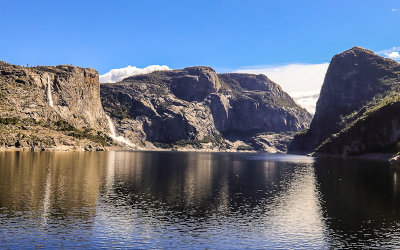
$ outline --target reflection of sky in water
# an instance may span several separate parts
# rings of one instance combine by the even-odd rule
[[[0,246],[12,245],[22,247],[31,245],[72,247],[77,246],[112,247],[146,247],[241,248],[245,247],[262,248],[327,248],[341,246],[373,246],[390,247],[397,246],[399,237],[398,223],[400,218],[397,214],[399,203],[397,172],[375,162],[322,160],[309,157],[273,154],[254,154],[139,152],[46,153],[10,153],[0,153]]]
[[[181,199],[188,208],[172,211],[168,201],[159,202],[158,206],[154,206],[155,200],[149,200],[144,197],[138,197],[141,201],[126,209],[126,204],[117,204],[108,202],[110,198],[106,197],[97,212],[94,231],[97,238],[96,242],[102,241],[106,242],[110,237],[116,240],[115,244],[118,244],[118,239],[124,238],[124,242],[135,242],[132,246],[144,246],[148,245],[157,247],[166,246],[172,247],[187,244],[194,247],[242,247],[246,246],[261,247],[325,247],[324,234],[324,229],[312,167],[308,165],[298,166],[299,170],[291,174],[292,182],[286,186],[287,190],[267,190],[259,189],[255,192],[278,192],[274,198],[267,195],[259,195],[259,199],[254,207],[246,203],[246,199],[251,199],[255,197],[243,197],[243,192],[230,190],[229,177],[229,171],[223,171],[223,175],[213,176],[211,168],[219,167],[212,162],[223,164],[226,160],[235,180],[240,177],[246,169],[246,165],[241,158],[233,159],[224,157],[218,162],[212,154],[190,154],[182,160],[185,167],[183,171]],[[253,167],[263,168],[261,179],[265,180],[274,181],[275,162],[267,161]],[[214,204],[208,204],[213,211],[202,213],[204,217],[190,216],[197,208],[195,204],[207,199],[207,195],[212,197]],[[123,161],[114,159],[109,161],[108,169],[114,169],[114,162],[123,162],[131,166],[129,168],[122,166],[122,169],[129,169],[135,173],[141,173],[143,163],[138,166],[130,164],[136,161],[134,153],[129,155],[133,157]],[[230,200],[231,195],[242,202],[236,211],[232,211]],[[118,194],[119,202],[128,202],[133,192],[129,192],[125,198]],[[176,200],[173,189],[166,189],[170,191],[164,195]],[[169,180],[174,185],[179,185],[173,180]],[[218,190],[214,196],[212,188]],[[216,180],[217,184],[213,187],[212,182]],[[129,182],[130,178],[126,178],[123,182]]]
[[[280,193],[274,197],[272,203],[268,204],[271,214],[266,216],[267,222],[264,224],[269,225],[265,235],[272,239],[279,239],[281,247],[307,247],[314,248],[329,247],[325,242],[325,234],[324,236],[325,226],[321,212],[321,208],[319,200],[319,195],[316,184],[313,168],[307,165],[296,169],[296,173],[285,191]]]
[[[301,155],[281,154],[276,154],[261,153],[257,154],[246,154],[244,157],[248,160],[257,160],[272,161],[277,162],[275,161],[284,162],[303,163],[310,163],[310,164],[314,163],[314,157],[303,156]]]

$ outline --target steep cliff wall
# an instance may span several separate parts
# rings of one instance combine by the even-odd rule
[[[396,154],[400,149],[399,144],[400,134],[400,101],[398,100],[395,102],[391,102],[375,110],[368,112],[338,133],[331,136],[316,149],[314,155],[337,155],[339,156],[358,155],[366,153],[377,153]]]
[[[118,83],[101,85],[101,98],[97,71],[66,65],[55,66],[23,67],[0,62],[0,150],[102,150],[119,141],[121,146],[132,148],[172,148],[224,150],[264,150],[272,152],[284,152],[293,135],[290,131],[297,131],[307,128],[312,116],[299,106],[276,84],[263,75],[237,74],[218,74],[210,67],[191,67],[180,70],[154,72],[150,74],[130,77]],[[103,105],[112,118],[108,117],[103,109]]]
[[[264,132],[276,132],[299,131],[308,127],[311,117],[307,111],[296,104],[290,96],[281,89],[281,87],[263,75],[228,73],[230,74],[218,74],[219,78],[224,88],[220,95],[220,101],[216,102],[211,101],[211,110],[213,110],[214,118],[218,124],[222,119],[224,125],[218,129],[224,134],[239,134],[241,133],[248,134]],[[226,105],[219,112],[217,107],[224,101],[225,98]],[[221,113],[227,112],[226,117],[220,116]]]
[[[100,87],[97,71],[93,70],[64,65],[58,66],[23,67],[0,62],[0,127],[1,131],[0,140],[0,147],[6,149],[17,149],[28,148],[37,150],[42,149],[88,149],[100,149],[111,142],[106,135],[109,130],[106,115],[103,110],[100,98]]]
[[[151,144],[162,146],[168,145],[207,144],[211,147],[225,148],[236,147],[260,149],[267,148],[259,144],[261,140],[250,139],[255,136],[267,132],[276,132],[297,131],[307,128],[312,116],[305,110],[300,107],[276,84],[263,75],[237,74],[218,74],[210,67],[190,67],[181,70],[161,71],[145,75],[129,77],[118,83],[101,84],[101,96],[104,109],[117,123],[118,132],[131,140],[144,146]],[[243,144],[233,145],[236,140],[242,140]],[[283,136],[284,140],[287,141],[287,136]]]
[[[378,56],[371,51],[359,47],[355,47],[333,57],[327,72],[325,78],[317,105],[315,115],[310,125],[310,129],[295,137],[290,147],[291,152],[309,153],[313,151],[326,140],[334,134],[338,133],[349,126],[353,122],[363,115],[366,109],[373,109],[380,100],[393,93],[398,92],[400,79],[400,65],[396,61]]]

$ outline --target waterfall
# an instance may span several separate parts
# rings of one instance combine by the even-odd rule
[[[107,117],[110,129],[110,137],[114,140],[121,143],[128,145],[130,147],[134,148],[135,146],[134,144],[124,137],[122,136],[117,136],[115,128],[113,123],[111,119],[107,114],[106,117]]]
[[[107,117],[110,129],[111,134],[109,135],[113,138],[117,136],[116,135],[115,128],[110,117],[107,115]]]
[[[48,103],[50,106],[50,107],[54,108],[54,106],[53,102],[51,89],[49,75],[47,75],[47,91]]]

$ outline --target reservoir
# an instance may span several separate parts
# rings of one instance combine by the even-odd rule
[[[356,248],[363,247],[400,248],[400,171],[389,167],[387,163],[373,160],[318,158],[290,155],[255,153],[141,152],[112,151],[108,152],[0,152],[0,248],[15,247],[74,248],[78,247],[183,248]]]

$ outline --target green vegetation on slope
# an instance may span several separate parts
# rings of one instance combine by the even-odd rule
[[[223,142],[223,138],[219,133],[218,135],[212,136],[205,136],[203,139],[199,140],[181,140],[174,142],[169,143],[153,142],[154,146],[161,148],[167,149],[177,147],[182,147],[191,146],[194,148],[198,149],[202,148],[202,144],[212,143],[213,145],[221,147],[226,147],[225,143]]]
[[[23,130],[29,130],[31,126],[39,126],[57,131],[63,132],[67,135],[79,139],[88,139],[94,142],[96,142],[104,146],[108,146],[112,143],[112,139],[107,135],[99,131],[96,131],[90,128],[86,128],[82,130],[76,128],[63,119],[61,119],[54,123],[50,122],[46,122],[42,120],[37,120],[29,118],[21,119],[13,117],[0,117],[0,130],[8,130],[17,128]],[[35,141],[42,141],[37,137],[33,135],[32,140]]]

